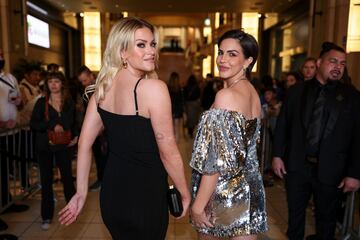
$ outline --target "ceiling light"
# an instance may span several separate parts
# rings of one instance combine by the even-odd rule
[[[204,21],[204,25],[206,26],[210,26],[210,22],[211,23],[209,18],[206,18]]]
[[[28,7],[29,7],[36,11],[45,15],[48,15],[48,12],[40,7],[28,1],[26,3]]]

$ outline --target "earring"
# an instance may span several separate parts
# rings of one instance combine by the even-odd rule
[[[247,72],[247,67],[243,66],[243,71],[245,75]]]
[[[128,62],[127,64],[126,59],[125,61],[124,59],[122,64],[124,69],[126,69],[128,66]]]

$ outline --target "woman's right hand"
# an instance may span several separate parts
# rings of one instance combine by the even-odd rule
[[[76,193],[71,199],[67,205],[59,212],[59,222],[62,224],[67,226],[74,222],[75,222],[83,207],[85,203],[86,195],[81,195],[83,194]]]
[[[63,125],[58,124],[54,127],[54,131],[57,132],[64,132],[64,130],[62,126]]]
[[[213,223],[210,221],[210,217],[206,215],[204,209],[198,209],[194,203],[193,205],[190,212],[191,216],[191,221],[196,227],[203,228],[209,228],[214,227]]]

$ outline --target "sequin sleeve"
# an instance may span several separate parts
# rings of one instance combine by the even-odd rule
[[[216,173],[220,173],[221,176],[228,173],[231,171],[239,171],[241,168],[241,164],[246,156],[246,153],[241,128],[242,121],[234,114],[217,109],[213,109],[203,113],[199,122],[192,152],[192,158],[190,162],[190,166],[201,174],[210,175]]]

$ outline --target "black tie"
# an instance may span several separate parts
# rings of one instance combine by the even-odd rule
[[[321,138],[322,132],[322,123],[324,112],[325,101],[326,99],[325,94],[326,88],[324,85],[321,89],[319,94],[315,102],[313,107],[313,111],[311,117],[307,132],[307,138],[308,144],[312,147],[313,147],[317,148]]]

